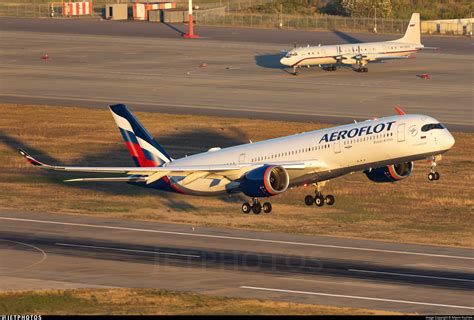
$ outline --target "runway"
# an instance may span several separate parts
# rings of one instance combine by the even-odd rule
[[[401,106],[406,112],[428,114],[445,123],[452,130],[473,132],[472,103],[473,61],[471,40],[465,38],[435,37],[423,37],[424,45],[441,47],[439,51],[423,51],[414,59],[370,64],[368,74],[357,73],[348,68],[342,68],[336,72],[326,72],[316,68],[302,70],[296,78],[280,67],[281,51],[300,39],[313,39],[327,44],[357,40],[366,41],[392,39],[398,36],[323,32],[264,30],[206,27],[199,29],[208,36],[193,42],[181,39],[175,30],[158,24],[89,20],[5,19],[0,20],[2,43],[0,74],[1,81],[0,102],[80,106],[105,109],[108,104],[120,102],[127,103],[132,110],[269,119],[333,123],[349,122],[394,114],[393,106]],[[432,80],[422,80],[417,75],[428,72]],[[39,59],[47,53],[49,60]]]
[[[474,308],[472,297],[474,286],[474,249],[427,246],[327,237],[311,237],[299,235],[189,226],[162,223],[40,213],[10,212],[2,211],[0,215],[0,290],[22,290],[44,288],[111,287],[147,287],[198,292],[212,295],[268,299],[335,306],[355,307],[426,314],[470,314]]]

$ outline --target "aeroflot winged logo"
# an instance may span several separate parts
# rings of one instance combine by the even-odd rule
[[[346,130],[336,131],[329,134],[325,134],[320,140],[319,143],[323,142],[330,142],[348,138],[353,138],[357,136],[377,134],[385,130],[390,132],[392,125],[397,121],[392,121],[384,123],[380,123],[374,126],[370,125],[351,129],[352,130]]]

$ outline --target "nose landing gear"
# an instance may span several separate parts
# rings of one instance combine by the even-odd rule
[[[299,75],[298,74],[297,70],[298,66],[293,66],[293,75],[295,76]]]
[[[320,184],[316,183],[312,185],[315,187],[315,196],[307,195],[304,200],[306,205],[310,206],[314,204],[319,207],[323,206],[325,204],[332,206],[335,202],[335,197],[332,195],[328,195],[324,196],[321,191],[321,189],[324,185],[326,183],[322,183]]]
[[[431,181],[439,180],[440,176],[441,175],[437,172],[430,172],[428,175],[428,180]]]
[[[269,213],[272,211],[272,207],[271,203],[267,202],[263,203],[263,206],[258,199],[259,198],[253,198],[252,201],[252,205],[247,202],[246,202],[242,204],[242,209],[243,213],[247,214],[251,211],[256,215],[260,214],[263,209],[264,214],[265,213]]]
[[[428,180],[431,181],[435,181],[440,179],[440,174],[437,172],[435,170],[437,164],[436,162],[440,160],[441,160],[441,155],[437,155],[430,158],[429,160],[431,164],[430,172],[428,175]]]

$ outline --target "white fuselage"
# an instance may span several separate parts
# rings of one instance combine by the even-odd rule
[[[419,160],[445,152],[453,146],[455,140],[447,129],[434,129],[427,131],[422,131],[422,127],[427,124],[440,124],[434,118],[423,115],[398,115],[319,130],[216,150],[198,154],[173,161],[168,166],[176,165],[245,164],[244,169],[235,171],[235,177],[241,176],[247,172],[265,164],[275,164],[294,161],[309,163],[319,162],[326,165],[323,170],[305,169],[287,169],[290,179],[290,187],[334,178],[348,173],[402,162]],[[185,177],[173,177],[169,179],[186,193],[204,195],[209,195],[237,190],[239,182],[232,178],[219,180],[210,176],[182,186],[179,181]]]
[[[284,57],[280,60],[281,64],[288,66],[295,67],[315,65],[330,65],[338,63],[351,64],[357,64],[359,60],[364,64],[368,62],[386,58],[401,57],[407,57],[424,47],[420,44],[416,44],[393,41],[386,41],[384,42],[360,43],[348,44],[300,47],[292,50]]]

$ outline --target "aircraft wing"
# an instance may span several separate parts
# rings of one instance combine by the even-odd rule
[[[225,177],[231,180],[238,178],[244,173],[252,169],[264,165],[260,164],[247,163],[231,165],[225,164],[195,165],[175,165],[171,164],[166,166],[152,167],[87,167],[65,166],[48,165],[37,160],[22,149],[18,149],[20,154],[29,162],[35,166],[44,169],[58,171],[98,173],[120,173],[130,175],[126,177],[98,178],[84,178],[65,180],[69,182],[82,181],[113,181],[117,182],[138,181],[144,181],[148,184],[158,180],[166,176],[186,176],[186,181],[193,181],[200,178],[209,177]],[[277,162],[268,164],[281,166],[289,170],[298,170],[310,168],[318,169],[327,167],[325,164],[317,160],[298,162]]]
[[[155,167],[87,167],[65,166],[48,165],[37,160],[22,149],[18,149],[20,154],[29,162],[35,166],[45,169],[59,171],[84,172],[95,173],[93,172],[102,173],[115,173],[138,174],[144,175],[159,172],[184,172],[207,171],[237,170],[238,170],[243,166],[239,165],[198,165],[172,166],[174,165]]]

